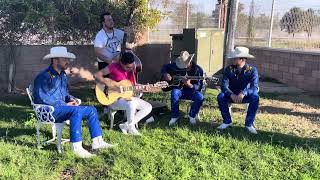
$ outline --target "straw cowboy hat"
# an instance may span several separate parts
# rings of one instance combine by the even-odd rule
[[[249,49],[245,47],[236,47],[233,51],[229,53],[227,57],[228,59],[241,58],[254,58],[254,56],[250,54],[249,53]]]
[[[67,52],[67,48],[62,46],[58,46],[56,47],[52,47],[50,50],[50,54],[47,54],[47,55],[43,57],[43,61],[44,60],[55,58],[67,58],[71,60],[69,61],[73,61],[76,57],[73,53]]]
[[[194,54],[190,54],[186,51],[182,51],[180,54],[180,55],[176,60],[175,62],[178,68],[183,69],[188,68],[188,67],[194,56]]]

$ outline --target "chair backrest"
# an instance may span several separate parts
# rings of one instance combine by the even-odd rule
[[[26,88],[26,91],[28,96],[32,106],[34,104],[33,99],[33,86],[30,84],[28,88]]]

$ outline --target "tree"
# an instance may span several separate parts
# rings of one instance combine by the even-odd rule
[[[280,21],[280,25],[281,31],[285,31],[289,33],[290,34],[292,33],[294,38],[294,34],[302,31],[304,26],[304,14],[302,10],[299,8],[295,7],[288,10],[290,11],[285,13]]]
[[[247,35],[247,41],[251,46],[253,41],[253,40],[255,36],[255,25],[254,10],[255,6],[254,4],[254,0],[252,0],[251,3],[250,9],[248,22]]]
[[[18,40],[24,44],[34,43],[49,44],[80,44],[91,43],[95,34],[101,27],[99,20],[99,15],[103,12],[108,11],[112,13],[116,23],[119,28],[125,27],[133,34],[134,38],[139,36],[139,34],[145,31],[147,27],[153,28],[160,20],[160,11],[153,9],[148,9],[147,0],[120,0],[116,1],[96,0],[83,0],[79,1],[75,0],[40,0],[42,1],[26,0],[23,1],[19,0],[2,0],[0,3],[0,10],[2,14],[2,23],[16,23],[17,27],[25,27],[28,34],[24,39]],[[21,9],[23,9],[22,21],[18,21],[10,17],[20,13]],[[6,26],[1,29],[4,34],[11,29]],[[15,32],[18,35],[26,35],[23,33]],[[15,8],[6,8],[11,6]]]
[[[304,26],[305,24],[304,29],[304,31],[306,31],[308,36],[308,40],[311,37],[313,29],[316,25],[316,21],[318,17],[315,15],[315,11],[314,10],[310,8],[311,9],[309,9],[305,12],[304,19],[305,21]]]
[[[307,9],[309,10],[304,11],[298,8],[292,8],[291,10],[284,15],[280,21],[280,26],[281,30],[287,31],[289,34],[292,33],[294,34],[295,33],[303,31],[307,32],[308,38],[308,39],[311,37],[313,30],[316,26],[319,26],[319,21],[320,17],[316,14],[316,11],[311,8]]]
[[[245,36],[247,31],[248,20],[248,16],[244,13],[244,4],[240,3],[239,4],[237,16],[237,24],[236,33],[236,37]]]
[[[23,39],[28,33],[28,32],[32,32],[33,28],[30,24],[24,22],[26,18],[27,10],[27,6],[21,2],[13,0],[2,0],[0,4],[0,44],[8,46],[6,54],[7,62],[7,69],[9,70],[8,77],[8,92],[11,92],[14,86],[14,79],[13,77],[15,73],[15,65],[16,45],[20,45]]]
[[[173,2],[171,3],[173,8],[171,14],[170,18],[175,22],[175,26],[179,29],[182,29],[186,27],[187,9],[187,0],[181,0],[178,2]],[[189,4],[189,21],[191,16],[191,15],[194,11],[194,6],[191,4]]]
[[[99,20],[99,15],[107,10],[112,13],[118,27],[126,29],[131,36],[131,41],[135,41],[141,33],[145,31],[147,27],[153,28],[160,20],[160,11],[153,9],[148,9],[147,0],[120,0],[116,1],[102,0],[15,0],[0,0],[0,45],[9,45],[8,61],[8,65],[7,69],[10,69],[9,77],[13,77],[12,80],[9,78],[9,83],[8,92],[14,87],[15,61],[15,50],[17,45],[28,44],[86,44],[91,43],[94,38],[95,34],[101,27]]]

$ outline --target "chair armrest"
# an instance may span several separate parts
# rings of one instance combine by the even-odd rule
[[[34,108],[34,110],[39,110],[39,108],[44,108],[48,110],[48,112],[53,112],[54,111],[54,107],[50,105],[42,104],[33,104]]]

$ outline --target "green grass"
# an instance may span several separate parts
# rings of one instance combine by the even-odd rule
[[[270,93],[261,95],[261,107],[256,121],[256,125],[259,131],[259,135],[251,135],[243,127],[245,115],[243,105],[234,106],[233,111],[234,126],[228,130],[222,131],[216,130],[217,125],[222,121],[215,98],[218,92],[214,90],[208,90],[206,96],[206,101],[201,112],[202,121],[197,126],[189,126],[187,118],[182,118],[176,127],[171,128],[167,126],[170,116],[170,112],[155,116],[156,121],[148,125],[140,124],[140,129],[144,136],[139,137],[123,135],[117,127],[112,130],[108,130],[108,123],[106,117],[100,114],[104,135],[107,142],[117,143],[118,147],[98,152],[96,157],[89,159],[79,159],[71,152],[69,144],[64,144],[64,154],[57,154],[54,143],[37,150],[34,124],[35,120],[26,95],[20,95],[1,97],[0,105],[0,179],[137,179],[320,179],[320,121],[316,120],[320,113],[319,97],[279,95]],[[82,89],[74,92],[76,96],[81,98],[84,104],[96,105],[101,114],[102,108],[96,101],[92,90]],[[145,98],[168,103],[169,94],[146,94]],[[87,126],[83,125],[84,144],[90,146],[90,138]],[[50,137],[51,130],[48,125],[42,129],[43,140]],[[182,103],[181,108],[182,113],[186,111],[186,103]],[[68,127],[64,128],[64,137],[68,137]],[[117,116],[119,122],[122,116]]]

